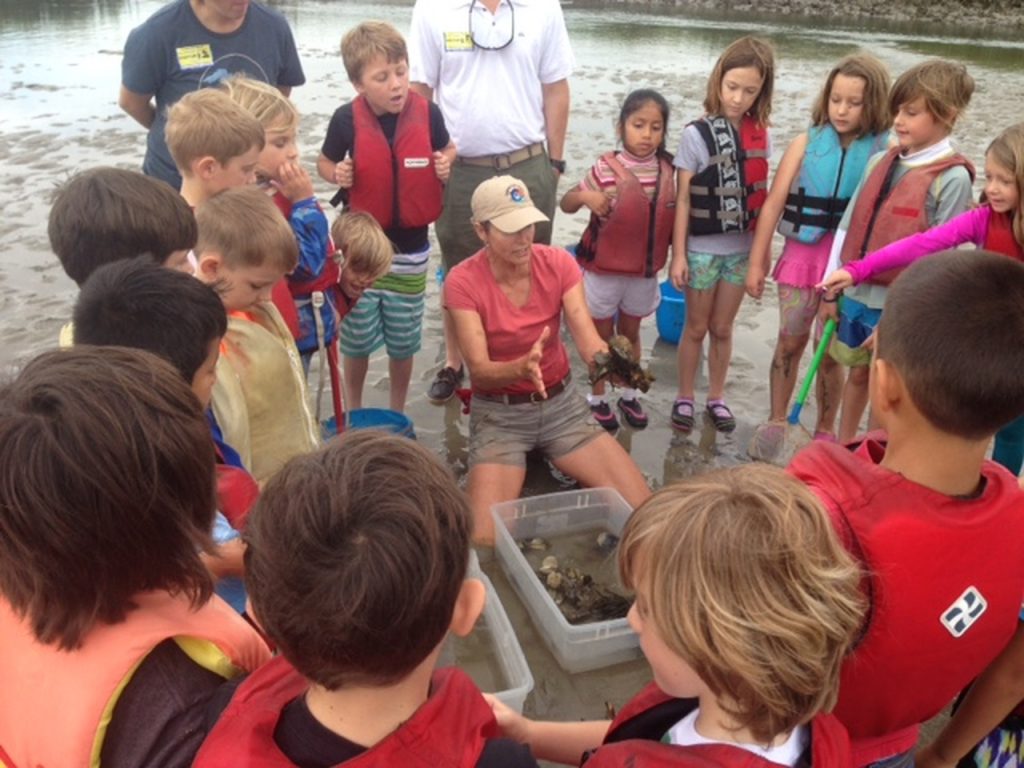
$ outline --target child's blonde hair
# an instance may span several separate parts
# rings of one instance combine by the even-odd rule
[[[344,212],[336,218],[331,227],[331,235],[337,249],[336,254],[341,266],[361,274],[380,278],[390,270],[393,257],[393,247],[380,225],[373,216],[364,211]]]
[[[206,251],[216,251],[229,268],[268,266],[279,269],[284,273],[292,272],[298,262],[298,246],[290,226],[264,191],[253,185],[228,189],[212,197],[197,208],[198,239],[195,251],[200,258]]]
[[[894,116],[902,105],[923,98],[928,111],[951,132],[956,121],[969,104],[975,87],[974,81],[963,64],[939,59],[932,59],[920,63],[901,74],[893,86],[889,100],[890,111]]]
[[[394,26],[382,21],[368,21],[360,24],[346,33],[341,40],[341,54],[348,78],[354,84],[360,83],[365,66],[377,56],[384,56],[389,64],[409,60],[405,40]]]
[[[816,126],[826,126],[829,122],[829,104],[832,88],[836,77],[840,75],[859,78],[864,81],[863,102],[858,137],[870,134],[879,134],[889,129],[892,122],[888,101],[888,95],[891,81],[885,65],[877,58],[869,54],[855,54],[844,58],[833,67],[828,76],[812,111],[812,124]]]
[[[707,83],[704,107],[707,115],[722,115],[721,91],[722,82],[727,72],[735,68],[754,67],[763,77],[761,90],[748,112],[758,124],[765,126],[769,125],[774,77],[774,53],[770,43],[757,37],[746,36],[731,43],[717,60]]]
[[[859,588],[861,573],[836,536],[826,511],[808,489],[778,468],[753,464],[709,473],[659,490],[630,517],[619,545],[619,569],[626,586],[643,589],[645,621],[650,621],[665,644],[691,667],[741,727],[748,728],[760,742],[767,743],[833,706],[838,694],[839,670],[864,615],[864,601]]]
[[[265,131],[276,133],[293,133],[297,130],[300,116],[292,102],[277,88],[264,82],[241,75],[235,75],[225,80],[221,87],[225,90],[231,99],[257,119]]]
[[[224,91],[216,88],[204,88],[185,95],[168,110],[165,137],[171,155],[181,175],[191,175],[193,162],[209,155],[222,165],[256,148],[262,150],[265,142],[264,129],[256,119],[244,109],[233,102]]]
[[[995,138],[986,150],[986,155],[990,155],[994,161],[1013,174],[1018,195],[1017,207],[1012,213],[1012,225],[1015,241],[1024,249],[1024,123],[1018,123],[1006,129]]]

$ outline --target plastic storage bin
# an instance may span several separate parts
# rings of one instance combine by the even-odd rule
[[[507,687],[499,691],[485,691],[493,694],[506,705],[518,712],[522,712],[526,698],[534,686],[534,679],[508,616],[490,579],[480,569],[474,552],[470,561],[469,576],[482,580],[486,591],[486,600],[484,610],[478,621],[478,628],[482,622],[488,631],[493,648],[493,654]]]
[[[492,507],[496,530],[496,553],[501,566],[559,664],[570,673],[587,671],[634,659],[640,655],[638,637],[629,626],[625,618],[575,625],[569,623],[539,580],[516,543],[517,539],[554,536],[589,531],[620,534],[632,510],[616,490],[607,487],[549,494],[497,504]]]
[[[534,686],[534,681],[523,652],[499,597],[489,578],[481,572],[476,553],[471,552],[468,576],[479,579],[484,585],[486,594],[485,606],[472,633],[464,639],[450,635],[444,645],[438,662],[439,666],[456,666],[464,670],[483,691],[494,695],[508,706],[521,713],[527,696]]]
[[[675,345],[679,342],[685,322],[686,310],[686,301],[683,293],[675,289],[670,280],[666,280],[660,284],[661,301],[656,312],[656,323],[659,336],[665,342]]]

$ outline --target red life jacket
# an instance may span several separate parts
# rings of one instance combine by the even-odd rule
[[[840,695],[835,714],[850,732],[858,765],[913,747],[915,726],[936,715],[1004,647],[1016,629],[1024,583],[1024,497],[1015,477],[994,462],[986,461],[981,469],[986,488],[978,499],[961,499],[944,496],[879,466],[886,446],[870,435],[852,449],[818,442],[799,452],[786,470],[809,486],[824,503],[845,546],[868,570],[863,585],[869,599],[869,612],[859,645],[842,667]],[[892,746],[871,757],[858,753],[864,745],[905,729],[909,744]]]
[[[4,765],[23,768],[97,765],[111,716],[124,686],[145,656],[164,640],[177,637],[184,651],[198,664],[226,678],[255,669],[269,659],[269,651],[254,629],[227,604],[216,597],[194,610],[185,597],[154,590],[132,596],[136,607],[118,624],[98,624],[86,634],[82,647],[70,652],[36,642],[26,621],[18,617],[7,602],[0,597],[0,678],[3,682],[4,706],[0,707],[0,743],[5,751]]]
[[[219,510],[236,530],[240,531],[244,529],[248,514],[260,494],[259,486],[248,471],[219,461],[216,465],[217,502]]]
[[[473,768],[489,738],[497,738],[497,725],[491,709],[469,677],[462,670],[447,668],[435,672],[432,678],[430,697],[410,718],[391,734],[361,755],[344,762],[345,768],[368,768],[372,766],[400,766],[412,768]],[[209,734],[193,764],[194,768],[231,768],[242,765],[252,768],[290,768],[294,765],[275,744],[273,733],[284,707],[308,688],[308,682],[282,657],[278,657],[252,674],[239,686],[227,708]]]
[[[929,189],[937,177],[948,168],[964,166],[973,182],[975,169],[968,159],[957,153],[924,166],[912,167],[896,182],[892,181],[899,159],[899,147],[894,147],[874,166],[865,180],[856,201],[840,255],[840,261],[844,264],[861,259],[864,255],[910,235],[927,230],[930,225],[927,216],[926,205]],[[903,269],[886,270],[870,280],[872,284],[889,285]]]
[[[393,143],[389,144],[377,118],[362,95],[353,100],[354,142],[352,156],[354,164],[354,182],[349,192],[349,205],[352,210],[369,212],[385,229],[397,227],[408,228],[427,226],[439,217],[442,209],[443,187],[435,172],[430,127],[429,102],[410,90],[405,105],[399,114]]]
[[[709,152],[710,161],[707,167],[693,176],[690,182],[690,202],[689,235],[703,235],[751,231],[755,228],[757,216],[767,196],[768,160],[767,156],[768,128],[759,124],[750,115],[744,115],[738,132],[725,117],[705,117],[692,123],[698,130]]]
[[[661,743],[660,739],[674,725],[697,707],[697,699],[676,699],[666,694],[652,682],[629,702],[615,718],[601,747],[584,756],[585,768],[608,768],[626,766],[633,768],[657,768],[661,766],[691,766],[695,768],[771,768],[778,765],[742,748],[726,744],[710,744],[682,746]],[[810,721],[811,744],[801,757],[798,765],[816,768],[850,768],[852,764],[848,737],[844,728],[832,715],[820,714]]]
[[[327,292],[336,286],[340,275],[339,267],[333,257],[334,245],[328,238],[328,249],[325,259],[325,266],[320,276],[314,280],[306,282],[293,281],[287,277],[275,284],[272,293],[272,301],[278,309],[289,330],[296,341],[302,338],[298,313],[294,299],[304,298],[317,291]],[[281,192],[277,192],[271,197],[286,220],[290,222],[292,203]]]
[[[333,288],[337,285],[340,275],[340,270],[334,256],[335,246],[328,236],[327,249],[325,255],[325,266],[320,276],[311,281],[303,282],[288,280],[288,288],[294,298],[306,298],[315,291],[326,291]],[[285,218],[289,223],[292,207],[292,202],[280,192],[276,192],[272,199]],[[320,207],[318,202],[316,207]]]
[[[659,156],[658,184],[653,199],[648,197],[636,175],[617,160],[614,152],[609,152],[602,157],[615,174],[617,194],[614,206],[608,216],[602,218],[593,213],[577,249],[577,256],[584,268],[595,273],[622,276],[653,277],[664,267],[672,237],[675,209],[674,169],[667,158]],[[642,248],[644,257],[639,259]]]
[[[983,249],[1006,255],[1019,261],[1024,261],[1024,249],[1016,239],[1013,229],[1013,218],[1006,212],[1000,213],[993,210],[990,214],[988,228],[983,245]]]

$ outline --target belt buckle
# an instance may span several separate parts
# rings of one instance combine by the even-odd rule
[[[502,153],[494,156],[493,161],[494,168],[497,170],[508,170],[511,166],[511,153]]]
[[[529,403],[536,404],[541,402],[545,399],[539,391],[535,391],[530,393],[529,398]]]

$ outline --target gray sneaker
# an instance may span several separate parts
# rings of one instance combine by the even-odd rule
[[[428,390],[428,397],[434,404],[441,405],[452,398],[459,384],[463,381],[465,374],[462,365],[457,372],[449,366],[445,366],[437,373]]]

